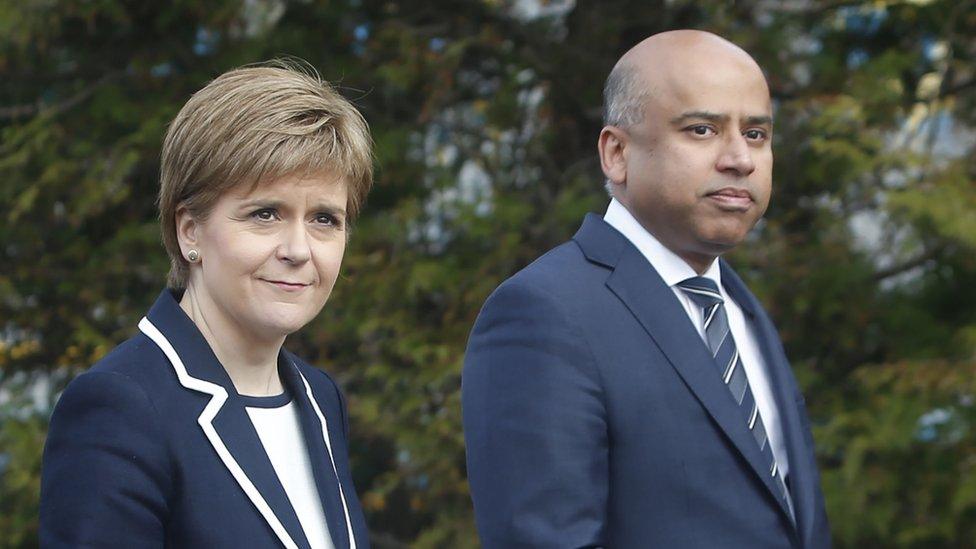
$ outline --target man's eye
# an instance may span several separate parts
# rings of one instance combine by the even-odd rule
[[[745,137],[750,140],[762,140],[766,138],[766,132],[756,129],[751,130],[747,130],[745,133]]]
[[[264,221],[268,221],[272,220],[276,218],[276,212],[272,209],[268,208],[265,208],[254,211],[251,215],[254,218]]]
[[[694,135],[699,136],[706,136],[714,134],[714,130],[710,126],[704,125],[695,125],[688,128]]]

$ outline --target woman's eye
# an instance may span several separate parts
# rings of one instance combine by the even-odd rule
[[[334,226],[338,226],[341,224],[335,216],[331,214],[322,213],[316,215],[314,219],[317,224],[329,225]]]
[[[272,209],[268,208],[265,208],[254,211],[251,215],[254,218],[264,221],[268,221],[272,220],[276,218],[276,212]]]

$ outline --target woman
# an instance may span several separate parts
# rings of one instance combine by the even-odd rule
[[[340,392],[330,377],[281,348],[286,337],[313,319],[324,306],[338,274],[351,221],[358,212],[372,182],[371,139],[360,113],[322,80],[285,66],[238,68],[219,77],[189,99],[168,130],[163,145],[159,202],[164,245],[171,259],[169,285],[139,324],[140,333],[119,346],[69,385],[55,408],[44,453],[41,498],[41,544],[46,547],[259,547],[368,548],[366,525],[352,483],[347,455],[348,420]]]

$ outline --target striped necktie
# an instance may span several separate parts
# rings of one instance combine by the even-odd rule
[[[676,284],[702,311],[705,340],[712,354],[724,382],[739,406],[767,464],[769,474],[774,478],[777,485],[794,521],[792,502],[782,474],[777,465],[757,404],[753,395],[734,340],[730,330],[722,297],[716,284],[713,280],[703,277],[692,277]]]

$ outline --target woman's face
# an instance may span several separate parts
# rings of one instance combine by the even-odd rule
[[[220,197],[204,222],[193,221],[185,211],[178,214],[179,234],[184,255],[191,247],[199,252],[200,259],[191,265],[188,289],[192,292],[207,322],[217,322],[254,341],[279,339],[301,328],[319,313],[329,296],[338,275],[346,241],[346,219],[347,185],[345,179],[323,176],[286,176],[272,183],[262,185],[250,192],[246,189],[232,190]]]

